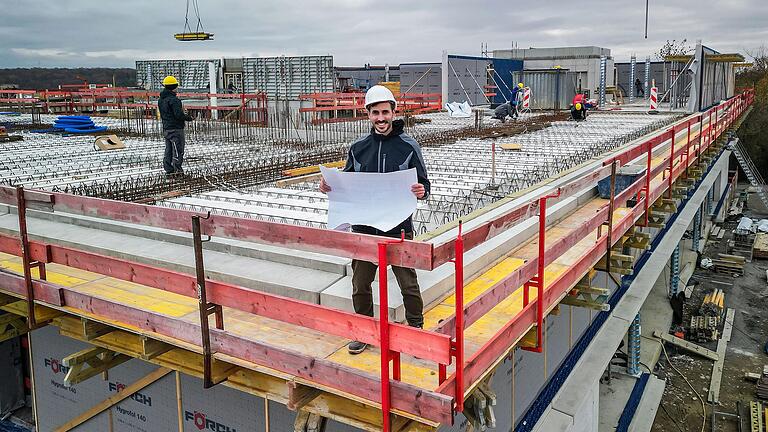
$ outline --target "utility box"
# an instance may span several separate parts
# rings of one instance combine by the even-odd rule
[[[639,177],[644,174],[646,167],[638,165],[629,165],[617,169],[615,188],[614,194],[618,194],[633,184],[637,179]],[[599,196],[604,199],[610,199],[610,183],[611,179],[610,176],[603,179],[598,182],[598,188]]]

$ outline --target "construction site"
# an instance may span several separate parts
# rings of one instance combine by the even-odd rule
[[[136,84],[129,87],[94,84],[68,88],[0,90],[0,412],[1,431],[213,431],[217,432],[460,431],[719,431],[764,430],[768,408],[765,277],[758,260],[768,258],[768,199],[762,178],[735,134],[754,106],[754,89],[736,87],[736,72],[748,66],[740,53],[719,53],[716,40],[697,43],[692,54],[671,56],[652,69],[650,56],[619,66],[607,47],[500,49],[477,57],[443,51],[438,62],[339,68],[331,56],[135,60]],[[372,131],[366,108],[366,90],[377,83],[392,90],[405,133],[419,143],[432,188],[413,213],[413,238],[390,238],[333,229],[329,224],[329,196],[319,190],[322,168],[344,168],[351,143]],[[178,96],[189,116],[183,174],[167,175],[163,165],[165,138],[157,100],[165,76],[178,78]],[[373,318],[353,312],[352,259],[377,263]],[[389,266],[416,268],[424,309],[424,328],[408,326],[398,280]],[[519,117],[503,122],[492,117],[495,108],[519,97]],[[589,117],[574,122],[571,100],[582,93],[590,103]],[[208,40],[214,35],[190,29],[177,40]],[[351,340],[371,346],[356,356],[347,351]]]

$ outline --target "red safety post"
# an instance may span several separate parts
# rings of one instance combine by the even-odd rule
[[[540,353],[544,351],[542,342],[543,338],[544,298],[544,289],[545,251],[546,229],[546,214],[547,200],[551,198],[556,198],[560,196],[561,191],[559,187],[556,192],[539,198],[539,224],[538,247],[537,275],[532,278],[525,284],[524,307],[528,305],[528,300],[526,295],[530,287],[537,287],[536,312],[537,339],[536,346],[531,348],[523,347],[524,350]]]
[[[389,365],[391,360],[394,360],[395,380],[400,380],[400,357],[398,352],[395,356],[390,350],[388,305],[387,248],[389,244],[404,242],[405,235],[402,231],[400,240],[383,241],[378,243],[379,298],[380,346],[381,370],[381,395],[382,417],[382,431],[389,432],[391,427],[390,415],[391,407],[390,385],[389,376],[390,369]]]
[[[456,335],[453,344],[453,349],[456,360],[456,386],[455,390],[456,400],[456,412],[463,412],[464,396],[464,308],[463,285],[463,259],[464,247],[462,233],[462,221],[459,221],[457,238],[455,244],[455,257],[453,260],[455,267],[455,314],[456,318],[455,325]],[[444,370],[442,370],[444,380]]]

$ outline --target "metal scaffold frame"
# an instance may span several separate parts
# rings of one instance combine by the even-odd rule
[[[598,167],[553,190],[544,187],[535,196],[466,231],[460,222],[454,238],[436,244],[404,239],[392,240],[366,235],[211,214],[202,217],[193,211],[120,202],[59,193],[0,186],[0,204],[16,207],[23,224],[27,207],[144,225],[194,234],[198,256],[196,276],[53,244],[0,234],[0,252],[23,256],[24,276],[0,270],[0,288],[28,301],[32,318],[35,302],[59,308],[73,309],[199,346],[204,345],[206,357],[218,352],[380,405],[382,409],[382,430],[389,432],[392,411],[398,411],[436,423],[452,424],[455,413],[463,411],[465,398],[477,387],[489,370],[531,331],[535,336],[531,349],[543,351],[543,319],[632,227],[648,219],[649,210],[690,167],[701,162],[702,156],[754,101],[750,90],[704,112],[690,116],[650,137],[602,160]],[[201,236],[213,236],[280,246],[379,263],[380,319],[206,279],[202,259]],[[226,307],[380,347],[382,369],[379,377],[326,360],[232,334],[217,327],[180,325],[177,319],[129,305],[120,304],[47,281],[44,277],[32,278],[30,268],[35,264],[55,263],[199,299],[202,320]],[[449,263],[454,266],[455,313],[441,322],[434,331],[424,330],[389,321],[386,268],[388,264],[430,271]],[[464,254],[529,219],[538,217],[538,254],[472,300],[464,304]],[[617,193],[612,186],[610,198],[569,234],[547,242],[547,206],[591,187],[608,176],[614,184],[617,167],[641,161],[649,168],[628,187]],[[526,295],[522,308],[479,349],[465,359],[464,331],[522,286]],[[435,389],[425,389],[400,381],[400,356],[405,353],[435,364],[441,382]],[[566,271],[544,281],[544,268],[596,231],[598,236]],[[675,137],[694,125],[699,137],[675,146]],[[633,199],[636,204],[617,219],[613,211]],[[529,287],[536,287],[536,299],[530,300]],[[663,174],[664,181],[650,182]],[[205,381],[213,385],[209,374]],[[393,377],[388,372],[392,363]]]

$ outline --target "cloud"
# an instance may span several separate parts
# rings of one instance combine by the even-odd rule
[[[39,66],[99,66],[132,67],[135,60],[166,58],[210,58],[277,55],[333,55],[336,65],[397,64],[402,62],[439,61],[443,49],[456,54],[479,55],[481,43],[487,43],[490,49],[509,49],[514,43],[519,47],[577,46],[592,45],[610,48],[617,61],[625,61],[634,53],[641,58],[652,54],[668,39],[703,39],[704,43],[722,52],[736,52],[768,42],[768,11],[763,0],[677,0],[673,2],[650,2],[648,39],[644,39],[645,9],[643,2],[611,2],[603,0],[552,0],[527,3],[522,7],[500,0],[414,2],[410,0],[392,0],[383,3],[371,0],[302,0],[291,2],[272,0],[224,0],[199,2],[204,29],[215,34],[215,40],[204,42],[177,42],[172,35],[184,29],[184,0],[134,0],[130,2],[74,0],[52,2],[48,0],[3,0],[5,26],[0,31],[0,67]],[[190,17],[191,24],[195,28],[196,18]]]

